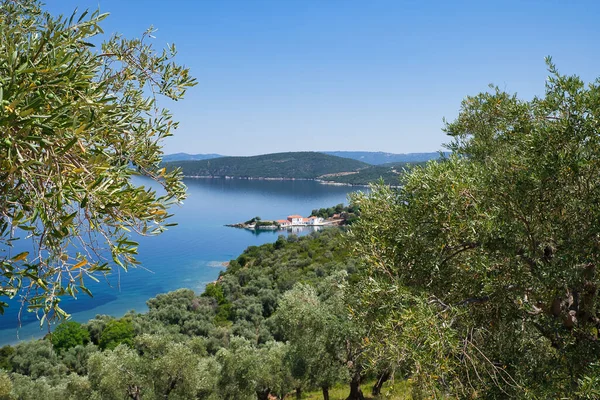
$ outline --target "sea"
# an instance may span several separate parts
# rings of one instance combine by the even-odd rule
[[[236,258],[249,246],[274,242],[280,234],[287,235],[288,231],[255,231],[229,227],[224,225],[247,221],[257,215],[264,220],[285,219],[288,215],[297,214],[309,216],[312,209],[335,206],[340,203],[347,204],[350,193],[363,188],[322,184],[314,181],[300,180],[185,179],[188,196],[184,203],[169,210],[174,214],[172,221],[178,224],[162,234],[154,237],[131,237],[140,243],[138,260],[142,263],[140,267],[125,271],[116,267],[108,278],[100,277],[98,284],[88,279],[88,286],[94,297],[81,293],[75,298],[63,298],[61,305],[71,316],[72,320],[83,323],[97,315],[104,314],[119,317],[131,310],[142,312],[147,310],[146,301],[158,294],[189,287],[198,293],[203,291],[206,284],[216,280],[228,261]],[[21,309],[18,299],[14,299],[0,318],[0,346],[43,337],[53,326],[41,326],[36,314]],[[293,234],[304,235],[310,233],[313,228],[307,228]],[[152,186],[153,182],[140,179],[137,183]]]

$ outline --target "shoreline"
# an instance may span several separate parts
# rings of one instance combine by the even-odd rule
[[[197,176],[183,175],[183,178],[188,179],[228,179],[251,180],[278,181],[314,181],[326,185],[342,186],[357,187],[370,187],[370,184],[355,184],[339,182],[332,181],[328,181],[316,178],[285,178],[281,177],[277,178],[267,177],[246,177],[224,176]],[[398,186],[390,186],[393,187],[400,187]]]

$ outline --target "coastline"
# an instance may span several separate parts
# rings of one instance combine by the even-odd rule
[[[320,184],[329,185],[339,186],[360,187],[370,187],[370,184],[354,184],[339,182],[332,181],[328,181],[316,178],[285,178],[281,177],[277,178],[269,177],[246,177],[224,176],[197,176],[183,175],[183,178],[190,179],[228,179],[251,180],[278,181],[314,181]],[[393,187],[400,187],[398,186],[390,186]]]

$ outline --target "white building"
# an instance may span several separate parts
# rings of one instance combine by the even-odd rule
[[[322,225],[324,221],[323,218],[319,217],[312,216],[306,219],[308,224],[306,225]]]
[[[291,225],[304,225],[305,223],[305,218],[299,215],[291,215],[287,217],[287,219]]]

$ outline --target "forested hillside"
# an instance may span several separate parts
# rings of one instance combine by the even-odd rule
[[[377,368],[365,375],[365,366],[359,359],[364,329],[353,323],[344,301],[347,285],[358,278],[358,267],[349,255],[340,230],[334,228],[308,237],[280,237],[275,243],[249,248],[228,266],[226,271],[199,296],[186,288],[148,300],[149,313],[143,314],[131,313],[122,318],[99,316],[83,325],[73,322],[64,322],[47,338],[0,349],[0,396],[7,399],[194,399],[267,399],[269,395],[281,398],[288,393],[317,389],[326,393],[333,384],[346,383],[348,392],[359,389],[364,376],[377,376]]]
[[[321,181],[347,184],[352,185],[364,185],[382,180],[385,184],[393,186],[399,186],[402,175],[406,171],[418,165],[423,165],[426,163],[407,163],[399,162],[382,165],[378,165],[370,166],[366,168],[358,170],[356,173],[331,176],[322,176],[319,178]]]
[[[386,184],[399,185],[399,177],[405,167],[411,167],[411,163],[399,163],[382,166],[375,166],[351,159],[327,155],[315,152],[296,152],[294,153],[280,153],[246,157],[224,157],[212,159],[191,161],[173,161],[164,163],[168,170],[180,168],[184,176],[191,177],[223,177],[287,179],[316,179],[326,182],[341,183],[355,185],[365,185],[383,179]]]
[[[325,151],[322,153],[326,154],[353,159],[374,165],[381,165],[391,163],[421,163],[432,160],[436,160],[440,158],[440,152],[412,153],[401,153],[403,154],[380,152],[356,151]],[[449,152],[442,152],[442,156],[447,156]]]
[[[288,152],[246,157],[225,157],[208,160],[171,162],[166,163],[167,169],[180,167],[184,176],[192,176],[262,178],[315,179],[322,175],[336,173],[353,172],[370,166],[358,161],[339,157],[331,156],[315,152]]]
[[[400,154],[380,152],[354,151],[321,151],[320,153],[359,161],[373,165],[380,165],[392,163],[422,163],[430,160],[434,160],[440,158],[440,152],[418,153],[412,153]],[[210,159],[230,156],[217,154],[199,154],[175,153],[166,155],[162,158],[165,162],[180,161],[199,160]],[[446,157],[449,153],[444,151],[442,154]]]

